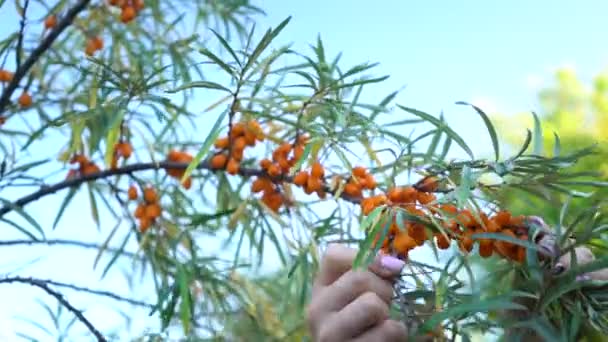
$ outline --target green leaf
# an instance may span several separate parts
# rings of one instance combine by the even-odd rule
[[[473,107],[477,113],[481,116],[487,129],[491,139],[495,154],[495,161],[499,161],[499,144],[498,140],[497,133],[491,121],[485,112],[476,106],[462,101],[460,101],[455,104],[462,105],[467,105]]]
[[[33,234],[24,228],[14,222],[9,220],[5,218],[0,217],[0,221],[5,222],[10,225],[17,229],[19,231],[23,233],[34,241],[39,241],[39,239]]]
[[[180,314],[180,318],[185,333],[187,334],[190,332],[191,316],[191,306],[190,281],[189,276],[181,265],[176,269],[178,270],[177,279],[180,291],[180,296],[181,300],[179,310]]]
[[[96,256],[94,260],[93,267],[93,269],[95,269],[101,257],[106,250],[112,238],[118,230],[120,226],[121,221],[119,219],[116,224],[104,242],[100,247]]]
[[[233,92],[229,89],[217,83],[208,81],[195,81],[193,82],[187,83],[180,86],[176,88],[169,90],[166,91],[169,93],[176,93],[183,90],[193,88],[203,88],[219,90],[225,91],[229,93]]]
[[[529,318],[524,321],[514,324],[513,327],[524,328],[528,328],[533,330],[541,337],[546,341],[556,341],[554,342],[566,341],[565,336],[561,336],[549,322],[543,317],[536,317],[534,318]]]
[[[532,113],[534,120],[534,131],[533,148],[533,152],[534,154],[539,156],[543,155],[543,138],[541,124],[539,119],[536,113],[532,111]]]
[[[197,167],[200,163],[203,157],[207,155],[212,146],[219,135],[221,130],[221,126],[224,119],[228,113],[227,109],[219,116],[211,130],[209,134],[206,138],[201,148],[193,160],[188,166],[185,171],[181,179],[181,182],[188,178]]]
[[[21,216],[37,230],[40,234],[43,239],[46,239],[44,232],[42,228],[37,221],[23,210],[23,208],[13,204],[13,203],[4,199],[0,199],[4,204],[5,206],[10,207]]]
[[[522,156],[528,148],[532,139],[532,133],[528,128],[526,138],[523,145],[522,146],[519,151],[515,156],[511,158],[511,160],[515,160]]]
[[[448,126],[443,122],[431,115],[415,109],[406,107],[398,104],[396,105],[401,109],[421,118],[437,127],[437,128],[442,130],[453,140],[474,160],[474,154],[465,142],[453,129]]]
[[[262,53],[268,46],[284,28],[288,24],[291,19],[291,15],[282,22],[273,30],[268,30],[251,54],[248,59],[244,67],[243,66],[242,74],[245,74],[246,72],[253,64]]]
[[[69,191],[65,198],[64,198],[62,203],[59,209],[55,219],[52,226],[54,230],[58,224],[67,206],[77,192],[77,188],[72,187]]]
[[[561,146],[560,139],[557,133],[555,131],[554,134],[554,141],[555,139],[553,153],[554,157],[556,157],[560,156],[561,150]]]
[[[374,209],[368,216],[364,218],[360,225],[360,229],[366,232],[368,231],[369,227],[374,227],[381,217],[381,215],[385,208],[383,206],[379,206]],[[362,242],[360,248],[354,261],[353,266],[355,268],[359,267],[362,261],[366,255],[373,241],[373,236],[376,235],[372,233],[367,235],[366,239]]]
[[[230,46],[228,43],[221,35],[211,28],[208,29],[212,31],[212,32],[218,39],[223,46],[231,55],[234,59],[235,62],[241,66],[241,64],[235,52]]]
[[[421,330],[427,332],[433,329],[443,321],[465,315],[468,316],[475,313],[486,312],[500,310],[524,310],[528,309],[524,306],[513,302],[511,297],[504,296],[506,297],[481,300],[479,300],[473,303],[465,303],[452,306],[443,311],[433,315],[422,325]]]
[[[209,50],[205,48],[199,50],[199,52],[207,57],[234,78],[236,78],[233,68],[224,62],[218,57]]]
[[[296,162],[290,171],[290,175],[294,175],[300,169],[303,164],[308,158],[311,152],[312,148],[312,142],[308,142],[305,147],[302,155],[300,159],[296,161]]]
[[[463,165],[462,172],[460,184],[456,188],[454,193],[459,207],[463,208],[470,197],[471,193],[471,189],[475,183],[473,175],[469,166],[467,165]]]

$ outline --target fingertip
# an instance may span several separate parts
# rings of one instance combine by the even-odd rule
[[[407,328],[403,322],[389,319],[383,323],[383,329],[385,332],[388,339],[386,340],[401,340],[407,338]]]

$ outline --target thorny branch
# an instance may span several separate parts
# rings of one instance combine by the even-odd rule
[[[79,0],[73,7],[69,9],[58,23],[32,52],[30,56],[24,61],[22,65],[17,68],[10,83],[5,88],[0,97],[0,114],[4,112],[10,101],[11,96],[18,87],[20,82],[43,54],[50,48],[53,43],[59,36],[73,21],[78,14],[85,9],[91,0]]]
[[[63,306],[75,315],[79,321],[85,325],[90,332],[94,335],[98,342],[107,342],[107,340],[83,314],[80,310],[76,309],[70,302],[66,300],[62,294],[52,289],[49,285],[53,285],[48,281],[32,278],[14,276],[16,277],[8,277],[0,279],[0,283],[25,283],[39,288],[43,290],[53,297]]]
[[[20,208],[43,197],[57,192],[64,189],[80,185],[85,182],[118,175],[130,174],[135,172],[148,170],[169,169],[184,169],[188,167],[189,163],[165,162],[160,162],[140,163],[128,165],[120,168],[104,170],[100,172],[88,174],[62,181],[53,185],[43,187],[39,190],[21,198],[0,208],[0,217],[2,217],[16,208]],[[291,182],[293,178],[288,176],[278,177],[269,177],[266,172],[260,169],[246,168],[240,168],[239,174],[245,177],[262,176],[270,178],[275,182],[284,181]],[[343,193],[339,197],[353,203],[359,203],[359,199],[351,197]],[[197,166],[198,169],[214,170],[208,162],[204,161]],[[330,189],[325,190],[331,193]]]

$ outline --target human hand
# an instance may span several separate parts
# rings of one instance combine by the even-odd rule
[[[579,265],[584,265],[592,262],[595,260],[595,256],[590,249],[584,246],[580,246],[573,249],[576,257],[576,263]],[[604,281],[608,280],[608,268],[604,268],[599,270],[583,274],[577,276],[577,280],[581,281],[592,280],[599,280]],[[562,273],[570,269],[574,263],[574,258],[571,253],[566,253],[560,257],[558,261],[555,265],[555,269],[556,273]]]
[[[350,269],[358,251],[341,245],[330,245],[323,257],[312,291],[312,299],[307,311],[307,319],[313,340],[320,342],[339,342],[344,341],[361,342],[398,341],[407,339],[406,327],[400,322],[389,319],[389,308],[393,293],[393,281],[404,265],[404,261],[388,256],[378,256],[372,265],[366,270],[354,270]]]

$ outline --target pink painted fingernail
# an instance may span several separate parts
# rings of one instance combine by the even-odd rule
[[[399,273],[405,264],[405,262],[397,258],[387,255],[383,255],[381,258],[381,266],[386,269],[390,271],[395,273]]]

